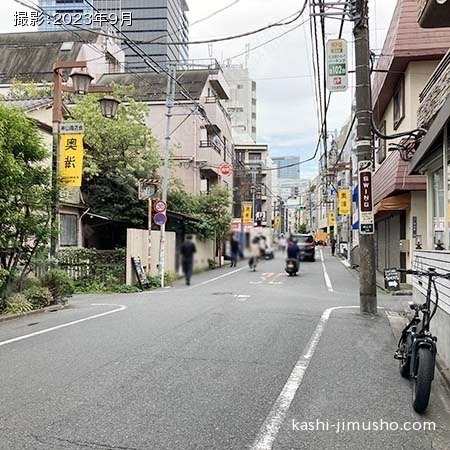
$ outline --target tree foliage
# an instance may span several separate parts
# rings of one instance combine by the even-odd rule
[[[1,95],[0,99],[32,99],[48,97],[52,97],[52,88],[51,84],[47,84],[39,85],[35,83],[29,83],[23,82],[19,80],[14,79],[7,94],[5,95]]]
[[[14,277],[18,275],[22,277],[27,273],[31,259],[42,249],[46,246],[50,237],[50,211],[51,189],[50,170],[47,158],[49,156],[36,127],[25,115],[22,111],[6,107],[0,104],[0,177],[1,181],[0,186],[0,271],[6,275],[6,279],[1,288],[3,297]]]
[[[203,238],[215,238],[221,241],[226,236],[230,229],[231,219],[230,209],[231,201],[230,191],[224,187],[219,186],[215,186],[208,194],[194,195],[179,189],[169,191],[168,198],[168,209],[200,219],[200,222],[191,222],[187,224],[187,231],[195,234]]]
[[[122,102],[119,108],[117,118],[112,120],[102,117],[98,102],[100,95],[79,96],[75,101],[75,105],[71,110],[73,121],[85,123],[85,158],[82,190],[88,205],[94,212],[116,220],[123,220],[137,226],[145,225],[146,219],[146,203],[138,200],[137,189],[137,179],[142,178],[150,178],[155,175],[157,170],[161,164],[161,160],[156,141],[145,122],[145,118],[148,112],[148,107],[144,104],[135,101],[133,97],[134,88],[115,85],[113,96]]]

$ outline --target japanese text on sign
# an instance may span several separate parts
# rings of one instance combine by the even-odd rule
[[[350,198],[350,191],[345,189],[346,190],[339,190],[338,194],[339,200],[339,215],[349,215],[350,213],[350,207],[351,203]]]
[[[335,39],[327,41],[327,83],[329,92],[343,91],[347,90],[348,84],[347,42],[343,39]]]
[[[60,138],[60,162],[59,166],[60,170],[60,180],[62,186],[71,186],[80,187],[82,180],[83,158],[83,134],[63,134]]]
[[[251,222],[252,220],[252,205],[244,205],[243,208],[242,212],[243,216],[243,221],[246,222]]]
[[[360,161],[358,166],[359,172],[359,199],[360,233],[365,234],[374,234],[374,218],[373,207],[372,184],[372,161]]]

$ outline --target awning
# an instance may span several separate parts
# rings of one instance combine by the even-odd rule
[[[374,214],[385,211],[401,211],[405,210],[410,209],[411,199],[410,191],[403,194],[395,196],[388,197],[382,200],[374,206]]]

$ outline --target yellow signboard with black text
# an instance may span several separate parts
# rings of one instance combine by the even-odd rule
[[[274,228],[279,228],[281,223],[281,221],[280,217],[276,217],[274,220]]]
[[[350,215],[351,200],[350,199],[350,190],[349,190],[343,189],[345,190],[339,190],[338,194],[339,202],[339,215]]]
[[[329,212],[329,220],[328,222],[329,226],[335,226],[335,216],[334,212]]]
[[[244,205],[242,211],[243,218],[243,222],[251,222],[253,221],[252,216],[252,205]]]
[[[62,134],[60,137],[60,160],[59,164],[60,174],[60,181],[62,186],[80,187],[82,180],[83,158],[83,140],[84,134]]]

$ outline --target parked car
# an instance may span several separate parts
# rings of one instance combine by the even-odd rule
[[[311,261],[315,261],[315,243],[314,238],[312,234],[299,234],[291,233],[290,238],[296,242],[300,250],[300,259],[305,259]]]

